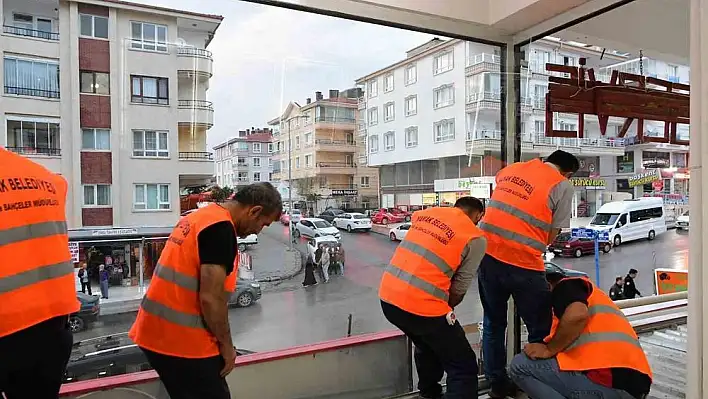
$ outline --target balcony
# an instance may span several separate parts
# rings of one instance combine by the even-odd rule
[[[3,33],[16,36],[35,39],[39,39],[51,41],[59,41],[59,33],[25,28],[8,25],[3,25]]]
[[[366,98],[364,97],[360,97],[358,100],[358,110],[365,110],[367,105]]]
[[[339,140],[319,139],[315,139],[315,151],[342,152],[351,153],[357,151],[357,144],[353,141]]]
[[[9,85],[4,85],[4,93],[7,94],[21,96],[36,97],[50,99],[60,99],[60,92],[57,90],[50,90],[33,88],[25,87],[21,87]]]
[[[248,168],[249,164],[246,162],[238,162],[232,164],[232,169],[236,170],[237,169],[241,169]]]
[[[314,118],[314,123],[316,124],[316,128],[324,128],[341,129],[352,130],[356,128],[356,124],[357,122],[355,118],[333,117],[322,116]]]
[[[178,173],[181,179],[192,179],[197,180],[209,178],[214,174],[213,154],[209,152],[178,152]]]
[[[596,137],[574,138],[545,137],[544,132],[524,132],[522,136],[522,152],[537,153],[545,155],[549,154],[557,149],[562,149],[574,154],[593,155],[624,155],[625,147],[630,144],[630,139],[618,138],[606,138]],[[500,151],[501,132],[497,130],[479,130],[475,132],[467,132],[467,151],[472,154],[483,155],[485,150],[496,152]]]
[[[212,53],[205,49],[190,47],[177,47],[177,64],[178,74],[184,76],[191,78],[195,74],[201,78],[208,79],[213,75],[213,60]]]
[[[7,146],[6,149],[10,151],[27,157],[40,164],[55,173],[61,173],[61,152],[60,148],[38,148],[25,146],[23,147],[19,147]]]
[[[322,174],[327,175],[337,174],[352,175],[356,173],[356,165],[352,163],[340,162],[318,162],[316,165],[315,175],[320,175]]]
[[[482,53],[480,54],[476,54],[471,56],[467,59],[467,63],[465,71],[466,75],[470,75],[482,72],[500,72],[500,57],[501,56],[487,53]]]
[[[500,110],[501,92],[497,90],[493,91],[486,91],[482,92],[476,91],[468,93],[466,97],[466,111],[487,110]],[[521,100],[522,110],[523,113],[530,113],[532,109],[532,98],[527,96],[522,96]]]
[[[200,126],[206,127],[207,129],[213,127],[214,113],[212,102],[203,100],[178,100],[178,122],[181,124],[194,124]]]
[[[361,166],[366,166],[368,163],[368,158],[366,154],[360,154],[358,157],[358,164]]]

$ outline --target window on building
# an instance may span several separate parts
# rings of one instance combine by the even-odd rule
[[[253,143],[252,151],[255,153],[261,153],[261,143]]]
[[[452,105],[454,104],[454,84],[446,84],[448,85],[443,85],[434,89],[434,109],[436,109]]]
[[[455,136],[455,122],[454,117],[450,119],[445,119],[434,123],[434,140],[436,143],[454,140]]]
[[[248,172],[238,172],[237,175],[237,182],[241,182],[241,183],[245,182],[249,182]]]
[[[55,61],[42,61],[30,59],[26,59],[10,56],[4,56],[4,90],[5,94],[60,99],[59,72],[59,64]]]
[[[7,149],[14,152],[27,155],[37,154],[57,156],[61,155],[60,148],[60,127],[59,120],[26,118],[13,117],[8,115],[6,124],[7,132]]]
[[[268,143],[268,153],[273,153],[274,151],[274,144],[272,143]]]
[[[416,64],[410,64],[406,66],[404,70],[404,74],[405,84],[408,85],[415,83],[416,83],[417,79],[417,68]]]
[[[108,18],[106,17],[86,14],[79,14],[80,32],[80,36],[86,37],[104,39],[108,39]]]
[[[53,32],[53,20],[48,18],[38,17],[34,17],[33,15],[17,13],[13,13],[12,21],[12,25],[5,25],[5,32],[21,36],[32,37],[49,40],[58,40],[58,34]]]
[[[384,105],[383,111],[384,109],[384,122],[394,121],[395,117],[395,106],[394,102],[389,102]]]
[[[271,168],[273,167],[273,160],[272,158],[268,158],[268,167]]]
[[[80,92],[82,93],[101,94],[106,95],[110,94],[110,78],[108,73],[80,71]]]
[[[82,129],[82,150],[110,150],[110,130],[106,129]]]
[[[366,188],[370,187],[370,178],[367,176],[364,176],[360,177],[360,187],[362,188]]]
[[[237,148],[236,151],[241,152],[247,152],[249,148],[248,143],[244,142],[240,142],[237,144]],[[232,151],[233,153],[233,150]]]
[[[378,149],[379,139],[377,135],[373,135],[369,137],[369,151],[370,153],[374,153],[378,152]]]
[[[373,126],[378,124],[378,107],[373,107],[368,110],[368,120],[369,126]]]
[[[535,121],[534,122],[534,130],[537,135],[545,135],[545,121],[543,120],[537,120]]]
[[[148,51],[166,52],[168,51],[167,42],[167,26],[150,23],[138,22],[131,22],[131,36],[132,40],[130,48]]]
[[[295,149],[300,149],[300,137],[298,134],[295,138]]]
[[[300,168],[300,158],[299,156],[295,158],[295,168]]]
[[[144,157],[167,158],[169,157],[168,137],[168,132],[164,131],[144,130],[133,130],[133,157]]]
[[[376,79],[374,79],[368,82],[368,94],[369,98],[377,97],[378,93],[378,83]]]
[[[409,148],[414,147],[418,145],[418,130],[417,126],[412,126],[405,129],[405,138],[406,148]]]
[[[439,54],[434,57],[433,64],[433,72],[435,75],[446,72],[453,69],[454,65],[454,54],[452,50]]]
[[[237,166],[245,166],[247,165],[247,161],[245,157],[238,157],[236,158],[237,162]]]
[[[391,131],[384,133],[384,150],[387,151],[391,151],[395,149],[395,132]]]
[[[261,180],[261,173],[259,172],[254,172],[253,175],[253,182],[260,182]]]
[[[305,167],[308,168],[312,167],[312,160],[313,156],[311,155],[305,155]]]
[[[313,134],[311,133],[305,133],[304,137],[305,141],[305,145],[308,146],[314,143],[312,141]]]
[[[417,95],[412,95],[405,98],[404,106],[405,110],[405,115],[408,116],[416,115],[417,113]]]
[[[83,207],[111,206],[111,186],[103,184],[87,184],[83,186]]]
[[[273,172],[270,172],[268,176],[268,180],[271,181],[273,181]]]
[[[387,75],[384,78],[384,92],[390,92],[394,90],[394,76],[392,73]]]
[[[253,158],[252,159],[252,166],[257,167],[261,167],[261,158],[259,157],[255,157]]]
[[[134,184],[134,193],[133,208],[136,210],[167,210],[171,209],[170,192],[170,184]]]
[[[577,127],[576,128],[576,124],[564,122],[560,121],[562,122],[559,122],[559,130],[568,131],[576,131]]]
[[[168,78],[152,77],[131,75],[131,102],[136,103],[169,105],[169,82]]]

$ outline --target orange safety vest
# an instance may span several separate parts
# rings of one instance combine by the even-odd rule
[[[129,333],[129,337],[139,346],[158,353],[183,358],[204,358],[219,355],[218,340],[207,328],[202,315],[199,296],[200,263],[197,238],[199,233],[206,228],[217,223],[231,220],[229,212],[217,204],[211,204],[181,218],[169,237],[160,257],[147,292],[140,306],[136,320]],[[235,269],[225,280],[225,290],[229,295],[235,290],[237,271]]]
[[[67,183],[62,177],[21,156],[0,147],[0,337],[4,337],[55,317],[72,314],[81,308],[76,295],[74,269],[69,248],[66,216],[65,212],[67,191]]]
[[[588,309],[590,317],[580,336],[569,346],[557,355],[557,359],[560,369],[564,371],[582,371],[613,368],[627,368],[635,370],[653,378],[652,371],[635,332],[625,315],[605,293],[586,278],[566,278],[560,281],[575,279],[583,280],[592,291],[588,299]],[[559,322],[558,318],[554,316],[550,335],[546,338],[546,342],[550,341],[557,329]]]
[[[548,205],[549,192],[559,183],[565,179],[554,167],[536,159],[530,161],[513,164],[501,170],[496,177],[496,186],[488,203],[485,214],[478,227],[484,231],[487,238],[487,246],[486,253],[500,261],[523,268],[540,271],[544,271],[542,255],[546,250],[552,221],[552,211]]]
[[[446,208],[436,207],[415,212],[412,217],[412,224],[405,238],[397,248],[389,264],[385,269],[380,286],[379,295],[381,300],[413,314],[429,317],[435,317],[447,314],[451,309],[448,304],[451,279],[460,265],[462,252],[471,239],[484,235],[460,208]]]

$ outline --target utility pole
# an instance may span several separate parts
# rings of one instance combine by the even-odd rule
[[[293,249],[293,231],[294,227],[293,223],[293,219],[292,184],[292,145],[291,124],[292,118],[287,120],[288,136],[288,186],[289,218],[289,247],[291,252]]]

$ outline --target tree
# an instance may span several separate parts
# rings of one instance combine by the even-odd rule
[[[225,201],[228,196],[226,190],[225,192],[225,188],[222,188],[218,186],[213,186],[210,191],[211,191],[211,197],[212,201],[217,202],[221,202]]]
[[[188,187],[186,188],[188,196],[189,195],[200,194],[205,192],[206,190],[207,192],[207,187],[206,185],[203,185],[199,186],[194,186]]]
[[[227,199],[231,197],[234,193],[235,192],[234,189],[228,186],[226,186],[222,188],[222,189],[224,193],[224,199]]]
[[[321,195],[315,192],[315,186],[317,179],[313,177],[308,177],[299,179],[293,181],[299,195],[305,198],[306,203],[308,209],[316,210],[316,205],[318,201],[321,197]]]

